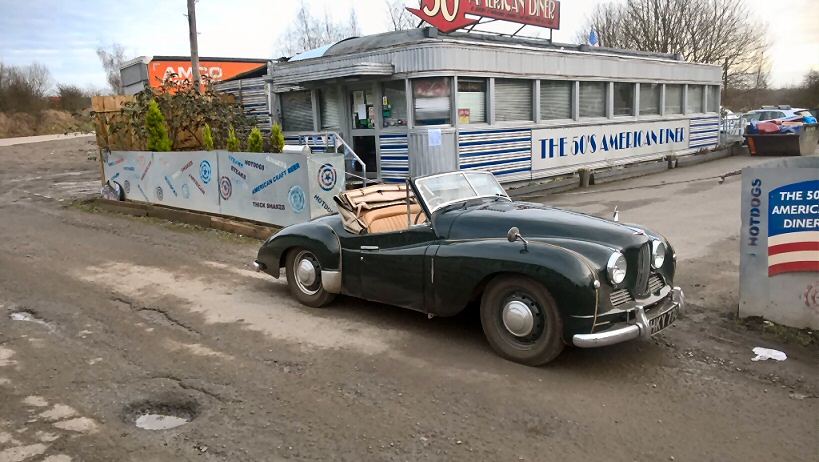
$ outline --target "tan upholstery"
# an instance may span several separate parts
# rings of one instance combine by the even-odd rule
[[[390,232],[407,229],[407,198],[406,185],[401,184],[389,185],[380,184],[354,190],[345,191],[334,197],[346,230],[357,234]],[[415,216],[422,210],[419,204],[415,203],[414,195],[410,194],[412,220],[414,225]],[[423,223],[427,218],[423,216],[418,219],[418,223]]]
[[[380,208],[364,212],[360,218],[369,233],[376,233],[391,232],[408,229],[408,213],[406,204],[400,205],[395,205],[384,208]],[[416,215],[422,210],[419,204],[412,204],[410,208],[410,220],[414,223]],[[425,215],[423,214],[418,220],[419,223],[423,223],[425,219]]]

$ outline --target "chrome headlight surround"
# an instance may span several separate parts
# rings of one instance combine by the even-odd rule
[[[661,268],[664,264],[666,252],[667,250],[665,245],[662,241],[658,240],[652,240],[652,255],[651,264],[652,268],[657,269]]]
[[[610,257],[607,264],[607,272],[609,280],[612,284],[616,286],[620,284],[625,280],[627,269],[627,263],[625,258],[621,252],[615,251]]]

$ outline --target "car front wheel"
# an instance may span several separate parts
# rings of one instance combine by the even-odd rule
[[[490,282],[481,300],[481,320],[483,329],[490,344],[497,354],[508,360],[531,366],[537,366],[550,362],[562,352],[564,345],[562,338],[562,321],[555,302],[547,290],[541,285],[533,280],[523,276],[502,276]]]
[[[316,308],[325,306],[335,298],[335,294],[328,292],[323,288],[321,278],[321,265],[313,253],[305,249],[298,248],[288,252],[286,262],[286,277],[290,292],[298,301],[305,305]]]

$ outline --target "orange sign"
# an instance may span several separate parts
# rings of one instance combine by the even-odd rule
[[[160,87],[167,76],[176,74],[173,78],[176,82],[181,82],[185,80],[192,81],[193,79],[191,61],[151,61],[148,65],[148,74],[151,87]],[[218,81],[228,79],[234,77],[239,74],[252,70],[264,65],[264,63],[258,62],[238,62],[200,61],[200,72],[203,77],[207,76],[213,81]]]

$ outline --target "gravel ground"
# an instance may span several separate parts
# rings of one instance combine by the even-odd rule
[[[739,177],[729,177],[721,186],[714,177],[762,160],[736,157],[660,174],[543,198],[548,203],[605,216],[618,204],[623,219],[654,227],[675,243],[679,257],[677,282],[686,290],[690,314],[650,342],[633,342],[596,350],[569,349],[548,367],[531,368],[507,362],[491,353],[474,310],[447,320],[343,297],[325,310],[308,309],[292,301],[284,284],[249,269],[260,242],[155,220],[97,213],[71,202],[99,192],[99,166],[92,138],[0,147],[0,461],[335,460],[435,460],[798,461],[819,459],[819,347],[763,335],[733,320],[738,300]],[[136,427],[136,418],[149,413],[177,415],[190,423],[158,432]],[[751,362],[755,345],[776,348],[789,354],[785,362]]]

